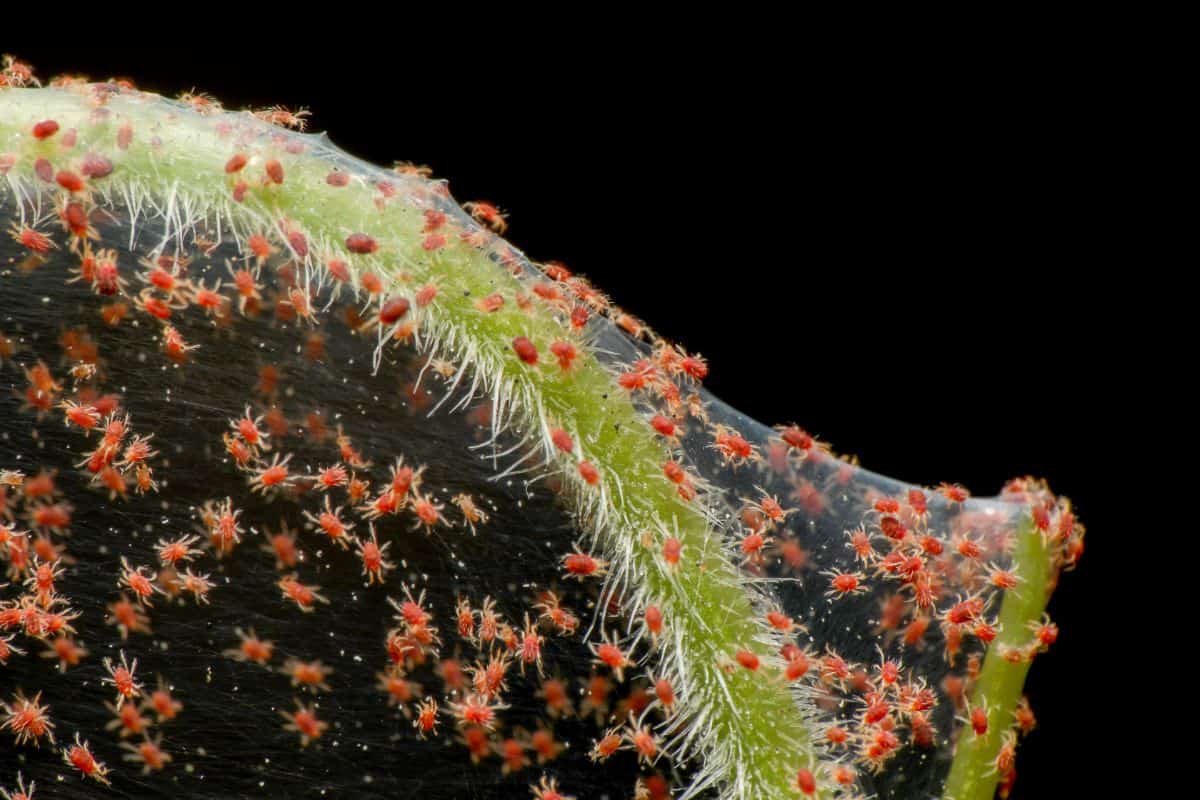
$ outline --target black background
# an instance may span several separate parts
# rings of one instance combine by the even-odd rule
[[[1117,476],[1129,470],[1126,434],[1116,422],[1123,368],[1113,357],[1128,322],[1111,297],[1122,279],[1100,266],[1114,240],[1105,200],[1113,170],[1093,128],[1086,67],[1066,59],[1029,68],[1024,54],[973,65],[920,53],[863,59],[853,54],[799,60],[764,44],[754,56],[694,45],[670,45],[630,32],[628,39],[592,50],[555,38],[518,52],[497,37],[488,50],[417,44],[415,34],[388,48],[363,40],[294,51],[282,62],[268,33],[247,35],[245,47],[48,49],[3,43],[47,77],[64,72],[135,78],[140,87],[173,95],[194,88],[212,93],[231,108],[279,104],[312,108],[312,126],[355,155],[383,164],[399,158],[429,165],[460,200],[489,199],[511,213],[509,239],[536,260],[558,259],[589,277],[628,310],[711,361],[710,388],[726,401],[766,423],[795,421],[878,472],[924,484],[955,480],[986,496],[1017,474],[1047,477],[1055,490],[1072,498],[1092,534],[1081,569],[1065,576],[1050,609],[1064,632],[1052,653],[1039,659],[1027,686],[1041,725],[1022,747],[1017,797],[1089,796],[1084,785],[1103,778],[1077,759],[1083,752],[1103,763],[1105,704],[1098,697],[1115,621],[1109,570],[1117,558],[1115,516],[1124,499]]]

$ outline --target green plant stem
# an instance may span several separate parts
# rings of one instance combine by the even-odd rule
[[[1001,747],[1004,732],[1012,727],[1014,711],[1022,695],[1025,680],[1032,663],[1028,657],[1014,663],[1003,656],[1010,649],[1025,650],[1033,637],[1028,624],[1041,618],[1051,593],[1053,576],[1051,549],[1043,535],[1034,526],[1031,515],[1026,514],[1018,526],[1013,554],[1014,570],[1021,581],[1017,589],[1005,593],[998,618],[999,634],[988,649],[970,698],[972,709],[986,703],[988,710],[988,731],[980,737],[965,724],[960,732],[951,770],[943,791],[943,800],[992,800],[1001,776],[994,766]]]

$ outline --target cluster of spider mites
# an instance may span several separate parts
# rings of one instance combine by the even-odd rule
[[[997,594],[1020,587],[1007,557],[1012,542],[994,523],[965,510],[966,490],[943,484],[938,503],[960,506],[947,533],[929,525],[931,494],[915,488],[897,496],[861,496],[862,524],[845,535],[852,568],[816,572],[833,604],[870,591],[882,599],[877,620],[881,641],[916,650],[938,640],[952,669],[940,686],[930,686],[880,649],[877,664],[853,664],[828,646],[816,651],[804,626],[777,607],[765,614],[768,625],[785,636],[783,680],[810,685],[839,721],[821,729],[829,750],[851,756],[796,773],[795,789],[812,796],[824,786],[853,787],[856,767],[880,771],[903,746],[935,747],[934,707],[948,698],[976,736],[987,733],[989,709],[966,702],[982,648],[994,639]],[[541,652],[547,636],[574,636],[581,622],[553,591],[540,592],[518,618],[504,619],[491,598],[459,598],[454,608],[435,609],[403,582],[392,600],[396,624],[386,633],[378,689],[411,719],[416,737],[434,737],[450,722],[475,763],[497,758],[507,774],[552,761],[562,749],[550,726],[504,735],[505,692],[515,673],[538,678],[548,717],[593,716],[603,727],[590,752],[597,762],[625,749],[652,765],[664,751],[649,712],[669,719],[676,707],[675,689],[665,677],[638,684],[617,707],[608,696],[644,658],[632,651],[638,642],[656,643],[669,622],[653,604],[637,611],[644,632],[631,642],[611,632],[590,645],[596,668],[581,690],[545,673]],[[479,314],[547,302],[581,332],[592,313],[605,315],[627,333],[651,344],[650,354],[618,371],[616,382],[650,412],[649,426],[680,456],[663,462],[662,472],[684,501],[700,503],[713,488],[682,459],[681,438],[702,436],[727,468],[753,471],[756,485],[783,485],[792,508],[764,488],[743,502],[732,556],[755,575],[777,565],[794,575],[813,573],[809,554],[786,522],[795,513],[818,519],[853,479],[857,467],[796,426],[779,427],[768,443],[755,445],[728,426],[710,423],[701,395],[687,388],[707,377],[707,363],[668,344],[561,264],[551,262],[529,294],[493,294],[475,302]],[[101,298],[103,323],[118,327],[138,314],[156,322],[162,354],[183,369],[195,355],[172,321],[194,305],[218,326],[270,312],[283,321],[311,319],[320,312],[290,261],[275,271],[281,289],[271,294],[261,282],[263,266],[277,253],[309,254],[304,233],[285,224],[240,240],[245,257],[212,287],[188,276],[189,258],[157,254],[130,266],[99,244],[92,187],[112,173],[114,163],[100,153],[73,153],[77,134],[48,118],[29,131],[36,142],[57,141],[61,159],[39,156],[32,168],[47,192],[57,193],[56,214],[10,231],[28,253],[21,267],[35,270],[53,250],[65,246],[78,262],[70,280],[87,283]],[[392,454],[389,478],[372,488],[367,461],[339,426],[335,434],[315,411],[304,423],[317,441],[329,442],[329,461],[297,469],[284,447],[292,424],[275,403],[279,371],[265,366],[256,391],[266,402],[231,419],[219,443],[252,491],[272,497],[319,498],[303,516],[314,535],[357,558],[366,582],[384,592],[394,565],[375,531],[378,520],[407,513],[415,530],[486,526],[489,514],[467,493],[454,496],[452,512],[423,489],[423,470]],[[25,652],[15,644],[17,633],[39,644],[64,672],[89,655],[75,639],[78,614],[62,591],[71,508],[50,472],[29,475],[7,470],[0,480],[0,552],[19,597],[0,603],[0,665]],[[100,393],[98,347],[85,330],[70,329],[60,339],[68,367],[58,374],[42,360],[26,368],[25,407],[40,416],[56,413],[92,447],[77,468],[113,502],[156,491],[154,433],[139,431],[117,395]],[[195,531],[158,541],[155,564],[122,562],[108,620],[124,637],[149,633],[153,603],[159,596],[205,604],[218,589],[196,563],[203,557],[229,558],[243,542],[242,512],[228,496],[203,505]],[[409,298],[388,295],[382,277],[350,264],[379,247],[370,236],[355,232],[324,263],[336,291],[344,285],[366,305],[347,304],[344,318],[354,330],[381,330],[389,341],[409,343],[418,331],[421,310],[438,301],[438,285],[426,283]],[[113,722],[130,759],[147,771],[162,770],[172,759],[149,730],[172,720],[183,710],[162,677],[150,692],[123,651],[120,660],[105,659]],[[236,630],[240,643],[225,655],[285,673],[297,690],[313,695],[329,691],[330,666],[294,658],[275,665],[274,645],[251,630]],[[1040,534],[1060,544],[1061,566],[1072,566],[1082,551],[1082,528],[1034,482],[1014,480],[1005,493],[1037,499],[1035,517]],[[261,545],[276,559],[280,597],[305,614],[328,601],[299,575],[297,534],[284,526]],[[1,727],[21,746],[55,742],[55,726],[39,695],[17,694],[4,701]],[[510,343],[514,367],[571,370],[580,350],[569,334],[549,343],[518,337]],[[232,197],[239,202],[252,182],[281,185],[286,178],[277,160],[250,177],[247,156],[237,153],[224,166]],[[328,729],[316,705],[298,699],[283,723],[307,747]],[[87,777],[107,783],[107,771],[78,734],[62,751],[65,761]],[[607,564],[579,547],[562,559],[563,576],[583,581],[603,577]],[[425,210],[424,249],[451,247],[455,222],[433,209]],[[1031,628],[1027,647],[1008,649],[1005,658],[1028,661],[1055,641],[1058,629],[1046,619]],[[1016,733],[1033,727],[1033,713],[1022,703],[995,767],[1011,784]],[[475,652],[475,658],[443,657],[440,618]],[[437,698],[409,676],[415,666],[436,663],[445,691]],[[727,654],[722,669],[769,672],[752,649]],[[683,542],[670,537],[657,546],[670,570],[689,568]],[[467,205],[483,225],[502,233],[505,217],[489,203]],[[639,798],[668,796],[667,782],[658,773],[637,782]],[[530,789],[539,800],[564,798],[553,778],[544,777]],[[304,115],[274,108],[260,115],[270,122],[298,126]],[[576,451],[569,432],[555,428],[549,438],[563,455]],[[599,468],[580,459],[575,466],[585,484],[603,482]],[[325,351],[321,334],[312,330],[302,346],[314,361]],[[3,74],[8,86],[30,82],[10,59]],[[12,359],[18,344],[0,334],[0,366]],[[185,99],[201,112],[216,109],[214,100],[195,94]],[[457,237],[473,247],[491,233],[472,229]],[[0,175],[17,165],[20,155],[0,152]],[[431,369],[448,380],[456,365],[431,359]],[[127,127],[118,132],[116,147],[127,148],[137,132]],[[92,84],[97,115],[103,116],[103,91]],[[336,170],[326,180],[335,187],[349,180]],[[214,245],[197,235],[196,248],[207,253]],[[387,184],[378,184],[379,203],[391,196]],[[23,786],[5,798],[29,797]]]

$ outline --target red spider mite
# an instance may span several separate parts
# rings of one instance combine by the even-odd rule
[[[851,573],[832,571],[827,573],[831,579],[830,583],[831,587],[825,594],[843,596],[860,592],[867,590],[862,584],[864,576],[858,572]]]
[[[49,707],[40,704],[41,692],[37,693],[31,700],[18,689],[11,703],[0,703],[0,708],[4,713],[4,721],[0,726],[0,730],[8,730],[14,735],[17,747],[29,742],[36,747],[40,745],[40,740],[45,738],[54,743],[54,723],[49,720]]]
[[[532,793],[534,800],[575,800],[574,796],[567,795],[563,794],[558,785],[557,780],[558,779],[543,775],[537,785],[530,785],[530,789]]]
[[[307,585],[300,583],[297,574],[293,573],[280,579],[277,584],[280,590],[283,599],[293,601],[302,612],[309,613],[313,611],[315,602],[329,603],[328,599],[317,593],[320,588],[319,586]]]
[[[32,135],[39,140],[44,140],[52,136],[60,130],[60,126],[58,122],[54,120],[44,120],[35,124],[32,129]]]
[[[428,233],[438,230],[447,222],[447,217],[445,213],[435,209],[427,209],[422,212],[425,221],[421,232]]]
[[[67,425],[73,424],[86,431],[91,431],[100,423],[100,415],[93,405],[79,405],[70,401],[63,401],[59,406],[64,409],[65,421]]]
[[[576,549],[575,553],[570,553],[563,558],[563,565],[568,573],[568,577],[585,578],[592,576],[600,577],[607,572],[608,566],[607,561],[593,557],[589,554]]]
[[[525,625],[520,638],[520,657],[522,674],[526,665],[533,664],[537,666],[539,675],[543,675],[543,668],[541,650],[544,639],[537,632],[535,624],[530,622],[528,614],[524,618]]]
[[[740,649],[735,655],[736,661],[744,668],[750,671],[757,671],[760,665],[760,660],[757,654],[747,649]]]
[[[257,471],[251,479],[252,491],[264,493],[272,489],[287,485],[290,479],[287,464],[291,457],[290,453],[281,459],[280,454],[276,453],[272,462]]]
[[[439,287],[434,283],[428,283],[421,287],[415,296],[415,301],[418,307],[423,308],[431,304],[437,296],[439,292]]]
[[[111,784],[107,778],[108,770],[104,764],[96,760],[90,750],[87,742],[80,739],[80,735],[77,731],[73,745],[63,748],[63,761],[79,771],[84,778],[91,778],[105,785]]]
[[[236,153],[228,159],[224,167],[225,174],[232,174],[240,172],[244,168],[248,162],[248,157],[244,154],[240,153]]]
[[[368,255],[378,251],[378,244],[374,238],[364,233],[355,233],[348,236],[345,241],[345,248],[352,253],[363,255]]]
[[[517,336],[512,341],[512,348],[520,360],[529,365],[537,365],[539,357],[538,350],[531,340],[523,336]]]
[[[988,728],[988,716],[986,708],[982,707],[977,707],[972,710],[970,714],[970,724],[976,736],[983,736],[987,734]]]
[[[52,163],[47,158],[41,157],[35,160],[34,165],[34,171],[38,178],[45,183],[53,183],[55,171]]]
[[[502,234],[507,230],[506,216],[494,205],[485,201],[475,201],[463,203],[463,208],[478,221],[486,225],[497,233]]]
[[[1054,644],[1057,640],[1059,635],[1059,627],[1051,621],[1048,615],[1044,615],[1043,620],[1039,622],[1030,622],[1028,626],[1035,634],[1038,643],[1042,648],[1047,648]]]
[[[805,795],[814,795],[817,790],[817,782],[812,772],[806,768],[802,768],[797,772],[795,784],[798,789]]]
[[[657,606],[651,605],[645,609],[644,617],[647,629],[650,631],[651,635],[656,637],[661,634],[663,627],[663,613]]]
[[[122,743],[122,748],[131,752],[124,757],[127,761],[143,763],[142,774],[150,774],[151,772],[163,770],[168,762],[173,761],[172,756],[161,749],[161,733],[153,741],[147,736],[138,744]]]
[[[956,484],[942,483],[936,489],[948,500],[954,503],[963,503],[969,498],[969,492],[963,487]]]
[[[478,727],[488,731],[494,730],[497,720],[497,711],[502,710],[508,707],[498,701],[493,704],[488,702],[487,698],[477,694],[467,694],[461,703],[450,703],[449,706],[460,727]]]
[[[594,486],[600,482],[600,474],[597,468],[588,461],[581,461],[578,466],[578,472],[582,479],[587,483]]]
[[[59,170],[55,176],[55,180],[62,188],[71,193],[79,193],[84,191],[86,185],[82,177],[75,173],[69,170]]]
[[[768,544],[769,540],[761,534],[756,532],[749,532],[742,539],[739,545],[739,549],[743,556],[746,562],[759,562],[762,560],[764,547]]]
[[[107,158],[101,155],[90,153],[84,156],[80,166],[80,172],[87,178],[95,180],[104,178],[111,174],[114,169],[113,163]]]
[[[313,741],[321,737],[324,732],[328,727],[328,723],[321,721],[317,716],[314,705],[303,705],[298,699],[295,700],[296,710],[292,712],[280,711],[281,715],[286,721],[284,726],[285,730],[300,733],[301,747],[306,747]]]
[[[625,735],[626,740],[638,754],[639,761],[651,764],[657,760],[659,745],[658,741],[646,726],[636,727],[632,721],[628,723]]]
[[[407,314],[410,308],[410,304],[407,298],[403,297],[393,297],[384,303],[379,313],[379,319],[382,324],[390,326],[396,323]]]
[[[278,184],[283,184],[285,176],[282,164],[276,159],[271,159],[265,163],[264,170],[269,181]]]
[[[664,559],[668,564],[673,566],[679,563],[683,546],[681,541],[673,537],[669,537],[663,544],[662,552]]]
[[[10,230],[12,238],[30,251],[40,254],[45,254],[58,247],[48,236],[28,227],[19,228],[14,225]]]
[[[796,624],[792,619],[781,611],[777,610],[772,610],[767,613],[766,618],[769,624],[774,628],[782,632],[789,632],[795,628]]]
[[[130,566],[126,558],[121,557],[122,571],[120,583],[132,591],[140,603],[146,606],[152,606],[151,599],[155,593],[161,593],[161,589],[152,582],[149,575],[144,573],[145,567],[141,566],[134,568]]]
[[[604,762],[621,748],[622,743],[622,739],[617,728],[609,728],[600,739],[595,742],[591,751],[588,757],[594,762]]]
[[[651,426],[662,436],[670,438],[675,437],[677,430],[677,426],[674,421],[658,413],[651,420]]]
[[[569,371],[578,354],[576,348],[572,343],[561,340],[557,340],[551,344],[550,348],[551,352],[557,360],[560,368],[564,371]]]
[[[381,547],[378,543],[375,530],[372,525],[370,540],[357,540],[358,554],[363,564],[363,574],[368,576],[368,583],[384,583],[384,574],[396,566],[385,558],[386,552],[392,543],[385,543]]]
[[[589,644],[597,663],[601,663],[609,667],[618,681],[623,681],[623,669],[633,663],[620,648],[617,643],[617,636],[615,632],[610,632],[598,643]]]
[[[493,313],[503,307],[505,303],[505,299],[500,293],[496,292],[488,295],[476,301],[474,305],[476,309],[485,313]]]
[[[109,677],[102,679],[103,683],[113,686],[117,693],[116,706],[119,710],[125,702],[141,696],[143,687],[134,675],[137,665],[136,657],[131,664],[127,662],[125,652],[120,652],[121,659],[120,664],[116,664],[111,658],[105,658],[103,662],[105,669],[109,672]]]
[[[550,436],[551,440],[557,449],[565,453],[571,453],[574,448],[574,443],[570,435],[564,430],[559,427],[551,431]]]

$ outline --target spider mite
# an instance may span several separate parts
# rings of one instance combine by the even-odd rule
[[[820,573],[830,577],[830,588],[826,591],[826,595],[842,597],[867,591],[867,587],[864,585],[865,577],[861,572],[844,572],[831,570]]]
[[[638,761],[650,765],[656,762],[659,754],[659,741],[646,725],[637,726],[631,717],[624,730],[624,739],[638,755]]]
[[[24,655],[25,651],[11,644],[15,637],[15,633],[6,637],[0,635],[0,666],[7,665],[9,659],[14,655]]]
[[[280,454],[276,453],[272,462],[254,472],[249,481],[253,492],[265,494],[273,489],[286,487],[291,479],[287,464],[293,455],[289,453],[281,459]]]
[[[347,549],[353,538],[349,533],[354,527],[354,523],[347,523],[341,517],[342,507],[333,508],[330,497],[327,493],[325,497],[324,510],[317,514],[305,511],[302,516],[309,521],[313,529],[324,533],[330,541],[343,549]],[[374,538],[374,532],[372,528],[372,538]],[[376,555],[378,555],[378,549],[376,545]]]
[[[388,706],[398,706],[407,719],[411,717],[411,712],[405,705],[421,694],[422,688],[420,684],[407,679],[407,673],[402,665],[393,663],[383,672],[376,673],[377,683],[377,688],[388,695]]]
[[[476,532],[476,526],[486,524],[489,519],[489,515],[478,507],[471,495],[465,493],[461,493],[451,497],[451,503],[459,508],[463,516],[463,526],[469,528],[473,536]]]
[[[120,599],[108,605],[109,615],[106,619],[106,624],[116,625],[123,641],[127,639],[130,632],[150,634],[149,619],[141,608],[123,595]]]
[[[159,675],[157,679],[157,687],[143,703],[143,709],[148,710],[153,710],[157,716],[158,724],[174,719],[183,708],[183,704],[172,697],[170,688],[163,676]]]
[[[309,613],[313,611],[315,602],[329,603],[328,599],[318,593],[320,586],[306,585],[300,582],[297,573],[293,573],[280,579],[276,585],[280,588],[282,599],[293,601],[302,612]]]
[[[967,489],[957,484],[941,483],[936,490],[952,503],[964,503],[969,497],[969,493]]]
[[[281,674],[289,676],[293,687],[300,688],[314,692],[323,691],[327,692],[331,690],[325,679],[335,670],[326,666],[319,660],[308,662],[292,657],[287,659],[280,670]]]
[[[438,722],[439,705],[434,698],[426,698],[418,708],[416,716],[413,723],[421,739],[436,734]]]
[[[447,524],[447,520],[441,513],[445,505],[434,502],[429,495],[416,494],[412,502],[412,509],[416,518],[414,522],[413,529],[425,528],[426,533],[431,533],[436,524]]]
[[[477,221],[485,225],[498,234],[504,234],[507,228],[507,215],[502,212],[494,204],[484,201],[471,201],[463,204],[463,208]]]
[[[594,486],[600,482],[600,474],[597,468],[590,462],[585,460],[578,463],[578,473],[585,483]]]
[[[547,591],[542,596],[539,602],[532,607],[536,610],[540,610],[539,619],[547,619],[557,632],[567,635],[573,634],[579,625],[579,621],[570,610],[562,606],[555,592]]]
[[[34,794],[36,787],[36,782],[31,781],[26,787],[22,774],[18,771],[17,777],[16,789],[8,790],[0,787],[0,796],[7,800],[34,800]]]
[[[262,666],[266,666],[272,658],[275,644],[271,641],[259,639],[252,627],[246,632],[240,628],[235,628],[234,633],[240,638],[239,647],[223,651],[226,657],[239,661],[256,663]]]
[[[230,428],[256,453],[261,450],[269,450],[270,448],[266,441],[270,435],[261,429],[264,417],[260,415],[256,417],[251,416],[251,408],[247,404],[243,416],[229,421]]]
[[[478,727],[488,731],[494,730],[497,720],[496,713],[509,707],[499,702],[489,703],[487,698],[481,695],[473,693],[466,695],[461,703],[450,703],[449,708],[456,719],[458,727]]]
[[[482,661],[477,661],[474,666],[467,668],[471,674],[473,686],[477,694],[489,699],[498,696],[507,690],[506,674],[511,662],[507,652],[502,652],[498,655],[492,655],[485,666]]]
[[[131,567],[124,555],[121,560],[122,568],[119,584],[126,587],[133,592],[139,603],[148,607],[152,606],[151,599],[155,593],[162,593],[162,589],[153,583],[147,568],[143,566]]]
[[[578,352],[575,346],[570,342],[562,340],[557,340],[551,343],[550,348],[551,352],[555,357],[561,370],[566,371],[570,370],[574,361],[578,356]]]
[[[607,561],[595,558],[579,549],[579,544],[575,543],[576,550],[564,557],[563,564],[568,577],[573,577],[581,580],[587,577],[594,576],[599,577],[606,574],[608,565]]]
[[[624,682],[624,668],[634,665],[633,663],[619,646],[617,633],[612,630],[603,635],[600,643],[590,643],[589,647],[594,655],[593,662],[603,664],[609,667],[618,682]]]
[[[539,358],[539,354],[537,348],[530,339],[524,336],[517,336],[512,341],[512,349],[520,360],[528,365],[537,365]]]
[[[199,537],[192,535],[183,535],[171,540],[160,538],[156,544],[157,554],[162,566],[173,566],[182,561],[189,561],[203,552],[191,546],[199,541]]]
[[[390,541],[380,546],[377,540],[376,531],[372,522],[369,527],[370,531],[370,540],[356,539],[357,552],[363,564],[363,574],[367,576],[369,584],[379,583],[384,584],[384,574],[394,568],[395,564],[385,559],[386,552],[391,545]]]
[[[121,660],[119,666],[110,658],[105,658],[103,662],[105,669],[109,672],[109,677],[103,679],[102,683],[113,686],[117,693],[116,706],[119,710],[125,702],[141,696],[143,687],[141,683],[137,681],[134,674],[137,666],[136,657],[130,665],[127,661],[123,649],[120,653]]]
[[[128,761],[142,764],[142,774],[146,775],[152,772],[163,770],[168,762],[173,761],[172,756],[161,749],[162,735],[160,734],[153,739],[145,734],[142,741],[136,744],[127,742],[121,743],[121,748],[130,751],[123,758]]]
[[[304,704],[298,699],[294,699],[296,709],[291,712],[283,711],[279,712],[285,721],[284,730],[299,733],[302,747],[306,747],[312,742],[321,737],[325,730],[329,727],[327,723],[318,719],[314,704]]]
[[[213,584],[209,579],[209,574],[199,574],[192,572],[191,568],[186,568],[182,575],[182,590],[192,594],[194,599],[197,603],[208,604],[208,592],[213,588]]]
[[[725,464],[736,467],[757,456],[752,445],[743,437],[735,431],[723,425],[716,425],[713,435],[713,441],[710,447],[720,453]]]
[[[520,637],[520,658],[522,675],[526,665],[536,664],[539,676],[544,676],[541,649],[544,640],[542,636],[537,633],[536,624],[531,622],[528,614],[525,614],[523,631]]]
[[[495,602],[489,597],[485,597],[478,612],[479,620],[478,635],[480,642],[489,643],[497,638],[501,619],[495,610]]]
[[[508,738],[496,746],[496,753],[503,759],[504,763],[501,769],[502,774],[516,773],[529,766],[531,762],[525,755],[526,743],[515,738]]]
[[[101,416],[96,407],[89,405],[80,405],[73,402],[64,400],[59,405],[64,410],[65,424],[69,427],[72,423],[86,432],[90,432],[99,424]]]
[[[981,698],[978,705],[973,704],[968,700],[965,705],[966,716],[956,718],[970,726],[977,738],[987,735],[989,728],[990,709],[987,704],[986,698]]]
[[[559,678],[549,678],[544,680],[536,695],[544,700],[547,714],[552,718],[563,717],[568,717],[572,715],[573,709],[566,684]]]
[[[537,785],[530,784],[530,789],[534,800],[576,800],[575,796],[563,794],[560,790],[556,779],[543,775]]]
[[[20,746],[28,742],[38,748],[41,739],[46,738],[53,745],[55,741],[53,731],[55,726],[49,719],[49,707],[40,704],[41,692],[37,693],[32,699],[27,698],[18,688],[11,703],[0,703],[0,708],[4,713],[4,721],[0,726],[0,730],[8,729],[15,737],[16,745]]]
[[[742,564],[749,565],[762,565],[764,558],[764,548],[774,540],[770,537],[765,537],[756,531],[750,531],[743,536],[739,544],[739,550],[742,556]]]
[[[89,747],[88,743],[80,739],[78,731],[75,736],[74,744],[63,748],[62,754],[64,762],[77,769],[84,778],[91,778],[105,785],[110,783],[107,777],[108,770],[104,764],[96,760]]]

